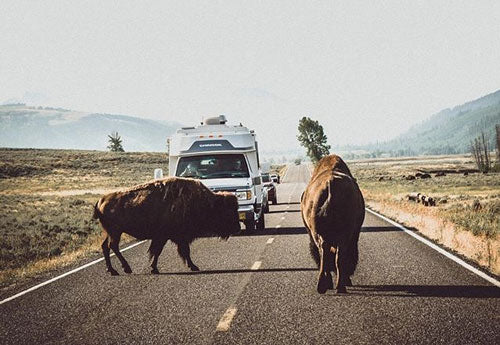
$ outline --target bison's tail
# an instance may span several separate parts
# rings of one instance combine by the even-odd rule
[[[320,258],[319,251],[312,237],[310,237],[310,241],[309,246],[311,256],[315,262],[318,268],[320,265]]]
[[[97,201],[94,206],[93,217],[91,218],[96,219],[101,219],[99,218],[103,215],[102,214],[99,209],[98,206],[99,201]]]

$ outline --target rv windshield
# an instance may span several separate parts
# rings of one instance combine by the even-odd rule
[[[185,157],[181,157],[178,164],[175,176],[203,179],[228,178],[235,177],[249,177],[249,171],[244,156],[241,154],[217,154],[213,155],[206,155]]]

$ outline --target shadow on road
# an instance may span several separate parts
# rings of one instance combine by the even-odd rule
[[[304,268],[273,268],[253,270],[249,269],[220,270],[209,270],[193,272],[194,271],[178,272],[161,272],[160,275],[200,275],[219,274],[223,274],[246,273],[254,273],[277,272],[288,272],[311,271],[317,271],[318,268],[306,267]]]
[[[306,228],[302,227],[284,227],[282,228],[267,228],[263,230],[257,230],[249,232],[245,231],[247,230],[243,230],[238,234],[233,236],[239,237],[237,236],[255,236],[278,235],[290,235],[303,234],[307,234]]]
[[[356,295],[376,295],[402,297],[448,297],[471,298],[500,298],[500,288],[493,286],[466,286],[444,285],[355,285],[349,289],[349,293]]]
[[[397,232],[401,232],[401,230],[396,227],[392,226],[383,226],[373,227],[367,226],[369,227],[363,227],[361,228],[361,232],[392,232],[396,231]]]

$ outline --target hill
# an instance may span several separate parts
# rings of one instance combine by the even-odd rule
[[[394,156],[402,156],[463,153],[469,152],[470,143],[484,131],[489,139],[491,149],[495,149],[495,125],[500,123],[500,90],[475,100],[455,107],[451,109],[445,109],[434,115],[422,123],[412,126],[408,131],[389,141],[354,148],[350,147],[351,152],[354,149],[370,151],[372,155],[388,154]]]
[[[59,108],[33,107],[22,104],[0,105],[0,147],[23,148],[81,149],[88,150],[107,150],[108,136],[111,132],[117,131],[122,138],[125,151],[166,151],[166,138],[182,125],[175,122],[163,122],[122,115],[99,114],[74,111]]]

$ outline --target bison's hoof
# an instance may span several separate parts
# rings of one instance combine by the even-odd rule
[[[331,276],[327,275],[320,275],[318,282],[317,289],[318,293],[323,294],[329,289],[333,289],[333,282]]]
[[[108,269],[107,271],[112,275],[110,276],[118,276],[119,274],[116,270],[112,269]]]
[[[337,287],[336,289],[336,293],[339,294],[347,293],[346,287],[344,286],[340,287]]]
[[[321,294],[324,294],[327,290],[329,286],[328,283],[328,281],[326,281],[323,279],[318,282],[317,288],[317,292]]]
[[[124,272],[128,274],[132,273],[132,271],[130,267],[128,266],[126,267],[124,267]]]
[[[193,265],[189,267],[191,270],[191,271],[195,271],[196,272],[201,270],[195,265]]]
[[[317,288],[317,292],[321,294],[322,294],[326,293],[327,289],[327,287],[325,286],[318,285]]]
[[[159,274],[159,270],[157,268],[153,268],[151,271],[152,274]]]

